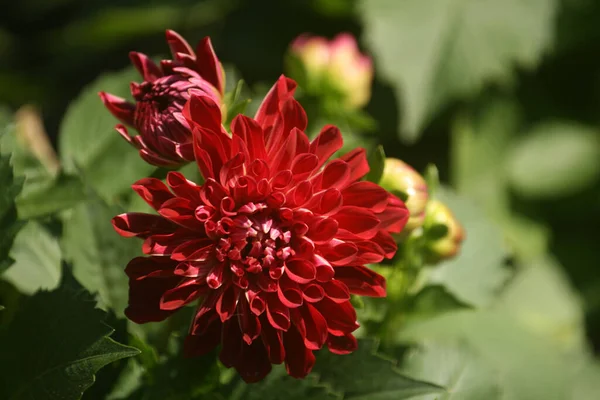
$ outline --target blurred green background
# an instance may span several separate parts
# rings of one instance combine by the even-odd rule
[[[169,1],[113,0],[23,0],[0,6],[0,105],[16,110],[25,104],[37,106],[49,135],[56,146],[60,122],[68,106],[83,88],[105,71],[117,71],[130,64],[126,53],[132,49],[153,55],[166,55],[164,29],[175,29],[192,43],[209,34],[222,63],[233,66],[252,89],[271,84],[284,70],[284,56],[291,40],[305,32],[331,37],[343,30],[355,34],[364,50],[374,57],[376,73],[372,100],[366,110],[377,122],[375,131],[366,135],[347,131],[349,138],[369,145],[383,143],[387,155],[403,159],[422,171],[429,162],[437,164],[442,180],[479,205],[502,230],[513,252],[512,263],[525,263],[547,253],[554,255],[583,300],[588,338],[598,352],[600,348],[600,209],[600,1],[594,0],[286,0],[173,0]]]

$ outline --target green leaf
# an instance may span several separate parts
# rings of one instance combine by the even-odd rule
[[[558,121],[545,123],[533,128],[531,132],[516,143],[508,156],[507,165],[510,181],[513,187],[520,195],[530,198],[559,197],[577,193],[600,179],[600,139],[596,129],[570,122]]]
[[[508,0],[501,2],[494,0],[432,0],[425,2],[421,0],[381,0],[374,2],[363,0],[361,9],[366,28],[366,36],[378,60],[379,71],[396,86],[396,92],[403,107],[402,138],[410,142],[417,140],[423,128],[437,112],[452,100],[474,96],[488,83],[508,84],[512,81],[515,66],[531,69],[538,64],[544,52],[551,44],[557,0]]]
[[[119,344],[109,337],[114,330],[103,322],[106,314],[96,307],[87,291],[70,289],[66,284],[51,292],[43,291],[37,293],[24,303],[10,325],[0,333],[0,352],[3,356],[3,361],[0,367],[0,398],[9,400],[32,399],[64,400],[79,399],[84,391],[94,383],[94,374],[105,365],[120,359],[133,356],[139,353],[137,349]]]
[[[383,146],[379,145],[370,153],[368,157],[369,171],[365,178],[368,181],[375,183],[379,183],[383,174],[386,158]]]
[[[339,398],[323,385],[319,385],[315,376],[311,375],[304,379],[295,379],[290,377],[282,366],[275,366],[269,375],[263,380],[256,384],[248,385],[242,382],[239,383],[231,396],[227,397],[230,400],[274,400],[278,399],[295,400],[303,400],[307,399],[316,400],[335,400]]]
[[[61,276],[61,252],[57,240],[39,223],[30,220],[16,236],[10,255],[16,262],[4,273],[3,278],[12,284],[23,293],[31,294],[40,289],[53,289],[58,286]]]
[[[113,217],[123,212],[119,207],[106,205],[103,201],[92,195],[90,200],[75,207],[69,215],[65,216],[63,230],[62,244],[65,259],[73,265],[73,274],[87,289],[100,295],[101,305],[111,307],[120,318],[127,304],[128,288],[128,281],[123,269],[131,259],[140,254],[141,244],[139,240],[122,238],[114,230],[111,223]]]
[[[451,139],[452,175],[453,185],[461,195],[469,197],[480,206],[493,221],[501,226],[510,245],[520,259],[529,260],[545,253],[549,240],[548,229],[538,222],[515,213],[512,209],[506,165],[506,160],[511,141],[520,129],[520,111],[513,100],[495,97],[490,99],[485,99],[482,104],[469,113],[462,114],[453,122]]]
[[[497,372],[465,345],[427,341],[410,350],[403,361],[403,372],[414,378],[430,381],[446,388],[446,393],[420,396],[412,398],[412,400],[501,400],[501,393],[497,376]]]
[[[427,286],[417,293],[412,301],[409,318],[430,318],[435,315],[460,309],[468,308],[469,307],[459,301],[442,286]]]
[[[401,374],[395,367],[395,363],[376,354],[377,346],[376,342],[372,340],[361,340],[356,351],[348,355],[335,355],[323,349],[318,355],[314,370],[320,377],[320,382],[330,385],[336,392],[342,394],[345,400],[396,400],[410,398],[417,395],[441,392],[443,388],[434,384],[409,378]]]
[[[530,331],[555,341],[558,346],[564,349],[583,349],[585,345],[584,319],[581,300],[576,292],[570,287],[566,276],[561,265],[552,258],[547,256],[528,263],[523,271],[517,275],[496,303],[496,307],[510,313],[517,320]]]
[[[225,94],[224,101],[226,105],[227,115],[226,122],[226,126],[229,126],[232,120],[238,115],[244,113],[251,100],[247,97],[244,80],[239,79],[237,83],[233,90]]]
[[[577,373],[580,364],[587,362],[588,356],[583,345],[583,327],[580,308],[566,281],[560,276],[556,265],[550,260],[541,260],[528,266],[515,278],[496,303],[486,310],[455,311],[426,320],[411,320],[398,335],[398,339],[414,343],[428,341],[459,342],[466,343],[488,365],[497,371],[506,399],[568,399],[573,387],[573,376]]]
[[[10,266],[14,261],[8,256],[15,237],[23,223],[17,219],[17,212],[15,204],[15,200],[22,188],[22,182],[14,178],[12,166],[11,168],[9,157],[0,156],[0,225],[2,228],[0,232],[0,273]]]
[[[93,83],[85,88],[79,96],[68,109],[62,122],[59,137],[59,147],[62,160],[65,171],[72,174],[79,173],[83,176],[83,180],[95,190],[104,199],[110,202],[114,201],[115,197],[124,192],[129,193],[130,185],[137,180],[150,174],[154,167],[144,162],[139,156],[137,150],[123,140],[114,128],[118,122],[104,107],[98,95],[99,90],[127,98],[129,89],[129,82],[140,79],[133,68],[129,68],[117,73],[107,74],[100,77]]]
[[[438,198],[450,208],[466,232],[466,238],[463,242],[459,253],[454,259],[441,263],[430,270],[429,283],[442,285],[459,300],[465,303],[476,306],[484,306],[490,303],[509,276],[509,271],[504,265],[504,261],[507,255],[504,245],[502,234],[498,227],[490,222],[477,206],[468,200],[455,194],[447,189],[441,188],[438,192]]]
[[[30,186],[28,181],[26,181],[24,194],[17,198],[17,207],[20,218],[24,219],[37,218],[52,214],[72,207],[85,199],[85,194],[82,182],[78,177],[61,174],[54,179],[38,184],[34,189]]]

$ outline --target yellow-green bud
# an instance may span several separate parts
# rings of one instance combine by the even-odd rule
[[[438,238],[431,238],[428,242],[426,246],[427,251],[426,258],[428,262],[435,263],[456,256],[460,250],[462,242],[465,237],[465,232],[462,226],[448,207],[438,200],[431,200],[427,206],[426,213],[427,217],[425,229],[425,236],[436,226],[444,226],[448,229],[443,236]]]
[[[410,217],[404,229],[407,233],[423,225],[425,219],[425,215],[428,198],[427,186],[425,180],[419,173],[406,163],[398,159],[392,158],[386,158],[383,173],[379,184],[384,188],[402,199],[410,213]]]

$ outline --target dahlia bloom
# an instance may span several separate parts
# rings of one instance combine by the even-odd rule
[[[159,67],[145,55],[137,52],[130,52],[130,60],[145,80],[140,84],[131,82],[131,92],[135,100],[135,105],[122,98],[103,92],[98,93],[107,109],[124,124],[134,128],[139,132],[139,136],[131,136],[124,125],[119,124],[116,128],[124,139],[139,150],[140,155],[146,162],[158,166],[171,167],[180,165],[194,160],[191,130],[186,120],[180,113],[191,95],[209,96],[216,104],[221,104],[224,88],[224,75],[222,67],[214,52],[209,37],[200,41],[195,52],[181,36],[174,31],[166,30],[166,38],[174,59],[161,61]]]
[[[147,257],[135,257],[125,268],[130,280],[129,304],[125,313],[133,322],[161,321],[188,303],[197,302],[196,313],[184,345],[184,353],[189,356],[203,355],[221,343],[220,359],[225,366],[235,368],[246,382],[254,382],[266,377],[273,364],[285,363],[289,375],[300,379],[309,373],[315,361],[313,351],[327,346],[332,353],[345,354],[356,350],[357,342],[352,332],[358,328],[355,311],[350,301],[350,294],[385,297],[385,278],[363,265],[392,257],[398,249],[391,235],[402,230],[409,216],[403,202],[374,183],[360,180],[369,170],[364,149],[357,149],[338,159],[327,161],[343,145],[340,130],[327,125],[311,143],[303,131],[307,124],[306,114],[293,95],[296,83],[282,76],[266,96],[254,119],[239,114],[233,121],[231,137],[223,128],[219,105],[208,95],[192,96],[182,112],[193,131],[195,158],[206,182],[201,186],[189,181],[179,172],[169,172],[165,183],[155,178],[144,178],[132,187],[159,215],[136,213],[121,214],[113,219],[113,226],[121,236],[144,238],[143,250]]]

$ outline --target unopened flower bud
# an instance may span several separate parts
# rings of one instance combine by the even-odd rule
[[[333,91],[342,97],[342,102],[348,109],[354,109],[362,107],[369,101],[371,94],[371,84],[373,77],[373,68],[371,58],[361,53],[354,37],[347,33],[342,33],[329,42],[326,38],[301,35],[292,43],[290,53],[301,63],[304,74],[301,78],[298,71],[290,71],[290,75],[304,84],[306,90],[315,95],[328,95],[323,91]]]
[[[404,231],[409,232],[423,225],[425,218],[425,214],[428,198],[427,186],[425,180],[419,173],[406,163],[398,159],[392,158],[387,158],[385,162],[384,171],[379,183],[384,188],[402,199],[410,213],[410,217]]]
[[[428,262],[435,263],[456,256],[465,237],[465,233],[463,228],[449,208],[444,204],[437,200],[433,200],[428,203],[426,212],[427,216],[425,231],[425,235],[429,237],[426,247],[426,258]]]

